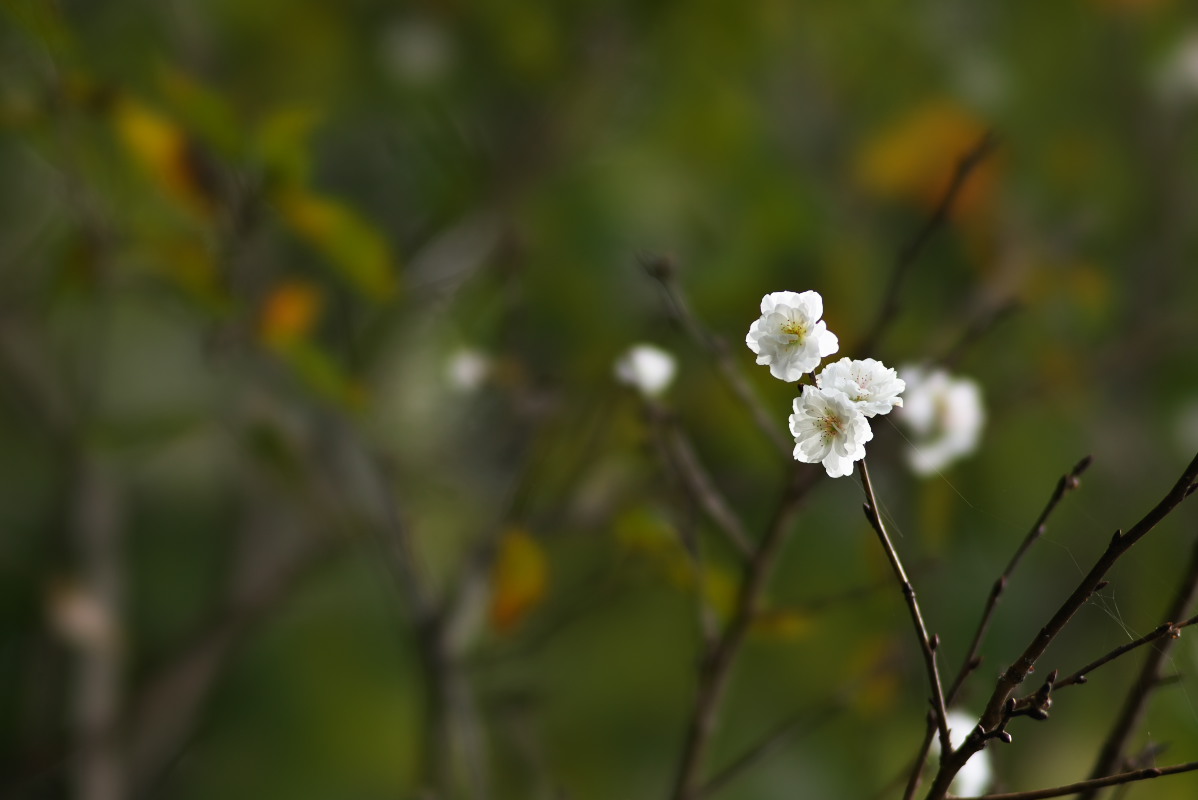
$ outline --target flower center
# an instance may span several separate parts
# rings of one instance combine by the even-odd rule
[[[783,333],[789,334],[797,337],[798,341],[801,342],[805,339],[808,333],[807,327],[802,323],[796,320],[792,320],[782,325],[781,329]]]
[[[834,437],[841,434],[841,421],[838,416],[831,414],[827,414],[820,420],[820,428],[824,431],[825,435]]]

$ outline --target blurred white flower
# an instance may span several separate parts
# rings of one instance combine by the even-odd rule
[[[461,392],[471,392],[479,388],[490,374],[491,368],[491,363],[487,356],[475,349],[467,347],[462,347],[452,353],[446,363],[446,377],[451,388]]]
[[[865,454],[864,444],[872,439],[873,435],[865,416],[852,400],[839,391],[829,391],[808,385],[803,387],[802,395],[793,400],[794,413],[789,417],[789,427],[797,442],[793,454],[796,460],[807,463],[822,463],[830,477],[842,477],[852,473],[854,462],[863,458]]]
[[[448,29],[442,23],[430,18],[413,18],[394,23],[383,29],[380,44],[381,56],[391,75],[400,82],[414,86],[428,86],[442,79],[452,68],[456,59],[455,44]]]
[[[828,330],[822,321],[823,303],[821,295],[814,291],[796,292],[782,291],[766,295],[761,302],[761,317],[753,322],[746,338],[746,344],[757,356],[756,363],[769,366],[773,377],[789,382],[798,381],[804,374],[814,370],[822,358],[837,352],[838,338]]]
[[[903,399],[897,396],[905,390],[905,382],[898,378],[895,370],[874,359],[853,360],[846,357],[827,365],[816,378],[817,385],[822,389],[839,391],[848,397],[866,417],[889,413],[892,408],[903,406]]]
[[[942,369],[929,370],[908,366],[900,369],[899,373],[906,384],[905,403],[897,417],[912,434],[912,446],[908,453],[908,460],[912,468],[921,475],[933,474],[954,461],[971,453],[976,449],[985,418],[979,386],[970,379],[951,376]]]
[[[972,756],[955,777],[950,787],[950,793],[957,796],[968,797],[983,795],[987,790],[992,780],[992,772],[989,755],[984,749]],[[953,748],[959,748],[977,725],[977,717],[962,710],[955,709],[948,711],[946,722],[949,728],[950,742]],[[934,762],[939,758],[940,744],[938,737],[933,740],[931,754]]]
[[[109,651],[118,646],[120,638],[118,624],[110,607],[104,604],[96,594],[83,585],[73,581],[59,580],[51,584],[48,599],[48,614],[51,627],[66,642],[87,651]]]
[[[1198,29],[1191,29],[1167,56],[1156,71],[1155,84],[1157,92],[1161,98],[1167,102],[1180,103],[1198,98]]]
[[[635,389],[648,397],[658,396],[669,386],[676,371],[676,362],[671,354],[655,346],[647,344],[637,344],[624,353],[615,363],[615,375],[618,381]]]
[[[1194,399],[1183,405],[1175,415],[1175,439],[1183,455],[1191,455],[1198,450],[1198,399]]]

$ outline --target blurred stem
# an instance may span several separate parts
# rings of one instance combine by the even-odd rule
[[[727,343],[709,333],[690,308],[685,296],[680,290],[674,278],[675,267],[671,261],[663,256],[645,259],[644,266],[649,275],[658,281],[664,292],[674,319],[694,341],[707,352],[724,381],[732,392],[749,412],[755,424],[784,457],[791,459],[793,444],[777,425],[778,414],[767,409],[737,367],[731,356]]]
[[[718,721],[718,715],[726,690],[732,667],[756,616],[767,583],[800,502],[822,474],[812,469],[793,468],[766,532],[744,569],[730,620],[719,637],[708,647],[701,663],[695,699],[687,729],[671,796],[675,800],[695,800],[700,794],[699,782],[701,769]]]
[[[668,410],[649,400],[645,407],[659,456],[668,470],[675,474],[689,499],[700,508],[723,535],[726,541],[742,560],[746,561],[752,557],[752,545],[741,520],[720,492],[704,467],[685,433],[677,426]]]
[[[990,155],[998,145],[998,136],[991,130],[985,133],[973,147],[959,158],[949,184],[933,212],[908,244],[899,251],[892,269],[877,316],[870,330],[856,347],[855,352],[867,353],[875,351],[883,335],[898,313],[902,284],[926,245],[947,220],[958,195],[973,170]]]
[[[123,517],[121,493],[109,466],[98,456],[85,450],[80,454],[74,502],[74,523],[81,573],[80,595],[101,627],[82,642],[76,678],[75,712],[78,758],[75,773],[75,796],[81,800],[119,800],[127,796],[127,780],[122,731],[124,649],[119,624],[124,584],[124,570],[121,552]]]

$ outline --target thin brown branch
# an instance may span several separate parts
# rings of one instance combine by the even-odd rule
[[[935,233],[944,225],[961,190],[971,173],[996,149],[999,140],[995,132],[991,130],[985,133],[974,146],[959,158],[950,181],[933,212],[911,240],[898,253],[889,278],[878,313],[872,326],[854,352],[874,352],[882,336],[897,314],[902,285],[911,268]]]
[[[952,705],[964,681],[980,662],[978,655],[998,603],[1013,573],[1029,549],[1045,532],[1048,519],[1066,494],[1080,485],[1080,477],[1091,464],[1091,456],[1086,456],[1075,465],[1070,472],[1060,478],[1049,500],[1018,547],[1007,565],[992,587],[977,628],[967,653],[947,694],[947,703]]]
[[[1161,686],[1162,669],[1176,635],[1174,631],[1193,623],[1197,619],[1193,617],[1165,632],[1170,636],[1149,652],[1138,676],[1125,698],[1122,707],[1105,740],[1091,772],[1090,778],[1099,778],[1117,769],[1124,758],[1131,736],[1140,726],[1148,698],[1154,690]],[[1192,611],[1195,602],[1198,598],[1198,542],[1192,549],[1189,563],[1168,610],[1169,618],[1177,619]],[[1092,800],[1096,795],[1096,791],[1090,790],[1083,800]]]
[[[1116,531],[1104,552],[1050,619],[1040,630],[1017,659],[1000,676],[979,722],[979,726],[957,750],[942,758],[940,767],[927,796],[929,800],[940,800],[946,796],[952,780],[972,755],[984,746],[988,737],[997,733],[1006,719],[1006,712],[1011,695],[1033,670],[1037,661],[1076,613],[1100,586],[1105,575],[1119,559],[1198,488],[1198,455],[1196,455],[1166,495],[1127,532]]]
[[[983,796],[954,798],[954,800],[1035,800],[1079,794],[1086,791],[1151,779],[1163,776],[1183,773],[1198,770],[1198,761],[1158,768],[1156,767],[1135,770],[1097,779],[1091,779],[1057,787],[1029,791],[982,795]]]
[[[793,443],[778,425],[779,414],[767,409],[737,367],[731,355],[727,343],[708,332],[693,312],[674,278],[675,267],[668,258],[659,256],[641,259],[647,273],[659,283],[665,295],[673,320],[700,346],[708,353],[722,378],[732,392],[749,412],[755,424],[779,451],[789,459],[792,455]]]
[[[946,706],[935,653],[938,641],[929,636],[918,602],[916,594],[882,521],[866,461],[861,459],[859,470],[867,497],[865,509],[866,516],[882,544],[905,599],[916,632],[924,662],[931,693],[930,699],[935,717],[943,752],[947,753],[951,748],[947,723]]]
[[[1087,682],[1089,676],[1093,671],[1138,648],[1161,639],[1173,640],[1179,637],[1181,629],[1188,627],[1198,622],[1198,616],[1194,616],[1180,623],[1167,622],[1159,626],[1149,633],[1114,649],[1100,658],[1093,661],[1055,683],[1053,688],[1058,689],[1073,685],[1083,684]]]
[[[766,585],[801,500],[822,475],[819,470],[797,467],[792,472],[765,533],[749,562],[745,565],[731,617],[720,636],[707,651],[701,663],[694,704],[688,724],[672,792],[673,800],[695,800],[699,795],[699,775],[711,738],[714,733],[731,670],[757,614]]]

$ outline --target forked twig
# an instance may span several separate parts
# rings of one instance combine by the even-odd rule
[[[1032,640],[1021,655],[999,678],[979,722],[978,728],[970,734],[960,748],[942,757],[939,769],[927,796],[931,800],[944,798],[953,779],[969,758],[983,747],[989,737],[1001,731],[1013,692],[1033,670],[1037,661],[1076,613],[1099,588],[1105,575],[1125,553],[1198,489],[1198,455],[1196,455],[1166,495],[1127,532],[1116,531],[1105,550],[1074,590]]]
[[[969,649],[947,695],[947,702],[952,705],[965,679],[979,664],[978,655],[998,603],[1013,573],[1028,550],[1045,532],[1048,519],[1066,494],[1080,485],[1080,477],[1091,464],[1091,456],[1087,455],[1078,462],[1071,471],[1060,478],[1048,502],[1024,538],[1004,570],[993,585]]]
[[[1104,742],[1090,776],[1094,778],[1102,777],[1118,767],[1123,758],[1131,735],[1141,722],[1147,700],[1153,690],[1161,686],[1161,671],[1171,647],[1173,635],[1159,646],[1153,649],[1147,657],[1136,680],[1124,701],[1123,705]],[[1198,542],[1192,549],[1189,563],[1168,611],[1169,617],[1176,619],[1191,611],[1198,596]],[[1091,800],[1097,794],[1091,789],[1081,800]],[[1192,618],[1172,628],[1178,629],[1194,622],[1196,618]]]

